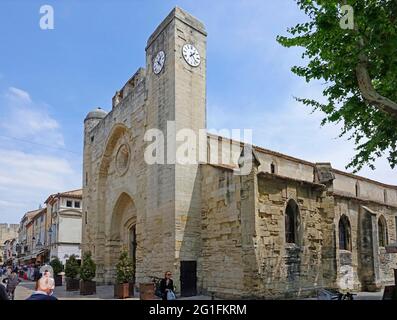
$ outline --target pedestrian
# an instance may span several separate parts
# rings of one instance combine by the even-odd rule
[[[33,279],[34,281],[38,281],[39,280],[41,276],[39,267],[37,264],[34,268],[33,275]]]
[[[172,278],[172,275],[170,271],[168,271],[165,273],[165,277],[160,281],[160,289],[162,296],[162,300],[174,300],[175,298],[174,287]]]
[[[50,278],[46,276],[43,276],[37,281],[36,286],[36,290],[33,292],[31,296],[26,299],[27,300],[58,300],[53,294],[53,282],[52,284]]]
[[[6,283],[6,290],[11,300],[14,300],[15,292],[16,287],[17,287],[21,280],[18,277],[18,276],[14,269],[11,273],[7,278],[3,279],[3,283]]]

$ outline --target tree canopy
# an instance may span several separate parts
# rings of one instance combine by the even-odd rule
[[[308,64],[304,66],[292,66],[292,72],[304,78],[308,82],[315,80],[325,80],[323,94],[326,99],[326,104],[307,97],[295,98],[300,102],[324,113],[322,125],[329,123],[342,123],[341,137],[347,135],[349,139],[353,139],[356,146],[356,154],[347,167],[359,171],[365,164],[373,169],[376,158],[386,155],[392,169],[397,165],[397,151],[396,147],[397,135],[397,0],[353,0],[349,1],[327,0],[295,0],[300,9],[307,15],[308,20],[288,29],[289,36],[277,36],[277,42],[286,47],[304,47],[302,58]],[[341,10],[341,6],[347,4],[353,8],[353,28],[348,29],[341,27],[341,21],[347,13]]]

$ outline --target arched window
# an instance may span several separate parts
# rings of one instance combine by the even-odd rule
[[[342,250],[346,250],[351,251],[351,228],[349,220],[346,215],[342,215],[342,216],[339,221],[339,249]]]
[[[289,200],[286,208],[285,217],[285,230],[286,242],[289,243],[297,243],[298,241],[299,216],[299,208],[297,204],[293,199]]]
[[[387,224],[385,218],[382,216],[380,216],[378,220],[378,235],[379,245],[380,247],[384,247],[388,245],[388,239]]]
[[[355,185],[355,191],[356,197],[359,197],[360,195],[360,186],[358,180]]]
[[[272,162],[270,166],[270,170],[272,174],[276,174],[276,165]]]

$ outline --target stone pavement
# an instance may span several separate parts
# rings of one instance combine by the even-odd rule
[[[104,285],[102,286],[97,286],[97,292],[95,295],[87,296],[80,296],[79,291],[71,292],[67,292],[65,286],[60,287],[56,287],[54,293],[56,297],[60,300],[116,300],[113,296],[113,286],[109,285]],[[15,295],[15,300],[24,300],[31,295],[34,289],[34,282],[30,281],[22,281],[16,290]],[[359,292],[355,297],[354,295],[354,300],[381,300],[383,295],[383,290],[380,292]],[[196,297],[182,298],[178,298],[178,300],[211,300],[211,297],[205,296],[194,296]],[[135,293],[135,297],[129,298],[124,300],[139,300],[139,293]],[[309,300],[318,300],[315,298],[310,298]]]
[[[54,295],[60,300],[106,300],[115,299],[113,295],[113,286],[97,286],[97,293],[94,295],[85,296],[81,296],[78,291],[66,291],[65,284],[61,287],[56,287],[54,291]],[[34,289],[34,282],[28,281],[22,281],[16,290],[15,297],[16,300],[24,300],[31,295]],[[133,297],[124,300],[139,300],[139,293]]]
[[[61,287],[56,287],[54,291],[54,295],[60,300],[118,300],[113,297],[114,291],[114,287],[111,285],[107,285],[97,286],[97,292],[95,295],[85,296],[80,296],[79,291],[67,292],[65,285]],[[30,281],[23,281],[18,286],[15,293],[15,300],[24,300],[31,295],[34,289],[34,282]],[[194,296],[196,297],[183,298],[179,298],[179,300],[209,300],[212,298],[205,296]],[[129,298],[123,300],[139,300],[139,292],[136,292],[134,297]]]

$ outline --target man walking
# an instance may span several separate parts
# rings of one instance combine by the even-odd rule
[[[6,283],[6,290],[11,300],[14,300],[15,290],[17,286],[20,282],[22,280],[19,280],[18,276],[15,270],[14,269],[11,273],[7,278],[3,279],[3,283]]]

